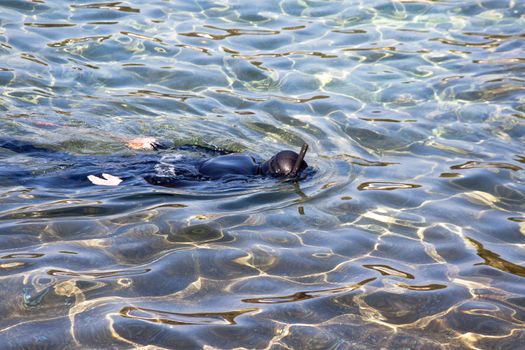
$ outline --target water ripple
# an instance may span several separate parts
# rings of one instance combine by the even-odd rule
[[[29,1],[5,0],[0,3],[0,136],[23,140],[63,156],[51,159],[0,149],[0,268],[1,302],[0,339],[3,348],[260,348],[391,348],[468,349],[517,348],[525,335],[523,301],[525,213],[523,141],[525,134],[523,27],[524,5],[521,1],[318,1],[272,0],[257,3],[233,1]],[[250,152],[264,160],[283,149],[298,150],[305,141],[311,146],[305,158],[312,169],[301,182],[258,179],[251,181],[208,182],[183,188],[161,188],[147,184],[140,175],[127,177],[119,187],[101,188],[82,181],[92,168],[77,166],[79,158],[101,157],[101,168],[122,164],[121,173],[174,156],[173,151],[137,151],[126,149],[127,139],[147,135],[178,145],[190,144],[238,152]]]

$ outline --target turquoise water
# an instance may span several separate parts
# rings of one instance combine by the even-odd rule
[[[5,349],[139,348],[150,345],[161,348],[354,349],[471,349],[518,348],[525,340],[525,5],[522,1],[144,1],[106,2],[51,0],[1,0],[0,5],[0,135],[76,156],[154,157],[156,152],[128,150],[125,141],[138,136],[151,136],[181,144],[205,145],[233,151],[250,151],[265,159],[281,149],[299,149],[304,141],[311,145],[306,160],[317,172],[299,184],[267,179],[227,187],[169,188],[125,182],[115,187],[87,185],[73,188],[60,180],[71,172],[75,164],[16,153],[0,148],[0,316],[0,342]],[[19,177],[2,176],[4,169],[20,169]],[[157,156],[169,162],[170,151]]]

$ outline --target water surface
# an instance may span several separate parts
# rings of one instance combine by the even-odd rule
[[[103,348],[126,349],[152,345],[160,348],[357,349],[468,349],[517,348],[525,342],[525,50],[525,4],[521,1],[186,1],[144,1],[104,2],[52,0],[3,0],[0,5],[0,134],[74,156],[156,157],[152,152],[130,151],[124,141],[133,136],[151,136],[181,144],[207,145],[232,151],[251,151],[265,159],[281,149],[299,149],[304,141],[311,145],[306,161],[317,170],[311,178],[299,184],[264,179],[225,187],[165,188],[127,181],[116,187],[70,186],[60,180],[75,170],[75,164],[0,150],[1,169],[19,169],[18,177],[0,172],[0,274],[1,278],[0,339],[3,348]]]

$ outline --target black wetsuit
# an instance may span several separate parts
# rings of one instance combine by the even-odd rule
[[[37,179],[39,183],[47,187],[52,186],[71,186],[75,184],[81,186],[89,184],[88,175],[98,175],[105,173],[118,177],[130,184],[146,181],[151,184],[168,187],[175,187],[192,185],[203,181],[220,179],[226,181],[244,179],[254,176],[264,176],[283,177],[289,174],[298,156],[294,151],[281,151],[269,160],[264,162],[247,153],[234,153],[201,146],[185,145],[172,148],[174,152],[165,152],[160,156],[156,153],[147,153],[135,155],[74,155],[37,146],[23,141],[12,139],[0,140],[0,147],[22,155],[24,159],[7,158],[8,162],[3,161],[3,165],[0,169],[0,177],[6,180],[20,183]],[[154,149],[166,149],[171,147],[164,145],[156,144]],[[299,169],[303,170],[308,166],[303,160]],[[30,169],[33,164],[38,166],[34,169]]]

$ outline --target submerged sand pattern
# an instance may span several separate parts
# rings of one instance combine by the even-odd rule
[[[525,340],[525,157],[525,107],[524,4],[519,1],[434,2],[430,1],[173,1],[77,2],[43,1],[3,1],[0,5],[0,134],[76,155],[133,155],[123,141],[136,135],[255,153],[265,158],[286,147],[298,150],[304,141],[311,145],[306,159],[317,171],[309,180],[298,184],[267,180],[190,188],[162,188],[125,180],[117,186],[66,187],[61,179],[73,174],[75,163],[37,159],[0,148],[0,315],[0,342],[5,349],[139,348],[352,349],[471,349],[518,348]]]

